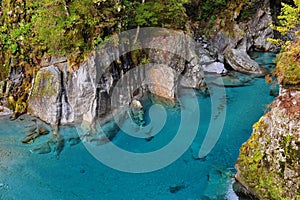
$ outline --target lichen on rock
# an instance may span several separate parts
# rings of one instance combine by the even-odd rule
[[[59,120],[61,115],[61,96],[62,88],[61,77],[62,75],[60,70],[54,66],[50,66],[40,70],[36,75],[30,97],[29,98],[29,103],[28,112],[51,124],[59,124]]]
[[[236,179],[249,189],[256,196],[260,199],[289,199],[293,200],[300,199],[300,120],[299,106],[300,106],[300,91],[292,91],[284,90],[280,95],[275,102],[273,102],[271,110],[262,117],[258,122],[253,125],[253,133],[249,140],[242,145],[236,166],[237,172]],[[286,98],[287,95],[292,98]]]

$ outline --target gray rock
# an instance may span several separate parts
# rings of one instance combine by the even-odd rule
[[[176,77],[176,72],[171,68],[167,67],[164,65],[157,65],[155,66],[150,68],[147,72],[147,80],[148,88],[150,92],[151,93],[158,96],[173,100],[175,99],[176,81],[178,77]]]
[[[61,105],[62,83],[62,75],[61,71],[57,68],[53,66],[49,66],[40,70],[35,77],[33,87],[29,99],[28,104],[28,113],[38,117],[44,121],[53,124],[58,124],[60,120],[61,112]]]
[[[248,85],[248,84],[244,82],[237,78],[228,76],[222,76],[224,77],[219,77],[212,81],[211,83],[218,86],[225,87],[239,87]]]
[[[170,99],[174,99],[177,82],[179,74],[184,74],[184,81],[181,83],[186,87],[198,88],[204,83],[203,79],[204,75],[202,69],[199,64],[199,59],[195,51],[194,41],[182,32],[176,32],[167,30],[160,35],[155,32],[154,36],[147,30],[142,29],[140,34],[150,37],[142,40],[140,46],[152,49],[149,54],[154,65],[162,66],[167,66],[162,70],[155,67],[147,71],[145,67],[134,67],[131,56],[128,52],[132,51],[132,47],[128,46],[128,43],[120,41],[117,47],[112,41],[103,45],[90,54],[88,59],[84,62],[80,64],[79,69],[70,71],[70,67],[65,58],[59,59],[53,58],[48,61],[44,61],[45,65],[56,63],[55,66],[51,65],[49,67],[43,68],[37,74],[29,100],[29,113],[38,117],[50,124],[65,124],[82,121],[83,120],[92,123],[99,118],[101,118],[121,107],[128,106],[134,98],[140,98],[147,87],[151,93]],[[120,35],[120,37],[128,37],[128,35]]]
[[[244,73],[249,73],[254,74],[260,76],[262,76],[266,74],[266,70],[265,70],[258,65],[255,61],[251,59],[247,53],[243,51],[235,49],[229,49],[225,54],[225,59],[228,64],[235,70]]]
[[[206,66],[204,66],[203,71],[206,72],[212,73],[223,74],[227,73],[227,69],[226,71],[224,64],[220,62],[214,62]]]
[[[251,200],[257,200],[257,198],[248,190],[243,185],[237,181],[233,183],[233,189],[235,193],[239,196],[239,198]]]
[[[254,16],[247,20],[241,21],[238,20],[238,16],[242,13],[238,12],[234,13],[234,16],[231,23],[233,23],[233,31],[230,32],[225,30],[221,30],[216,33],[212,39],[211,44],[216,48],[217,48],[219,53],[223,54],[229,49],[239,49],[245,51],[249,51],[250,49],[254,49],[262,51],[269,51],[276,50],[276,47],[266,40],[268,38],[272,38],[274,35],[273,31],[268,24],[272,24],[272,19],[270,7],[270,0],[265,0],[267,1],[261,2],[261,6],[258,7]]]

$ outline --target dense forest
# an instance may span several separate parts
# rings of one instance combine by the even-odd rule
[[[67,56],[70,61],[75,63],[83,59],[86,54],[98,44],[110,35],[140,26],[154,26],[185,30],[188,22],[209,34],[209,29],[217,23],[220,28],[224,28],[231,29],[232,16],[234,12],[238,12],[238,20],[244,20],[251,17],[259,5],[254,1],[243,0],[235,1],[218,0],[210,1],[182,0],[178,1],[172,0],[131,1],[127,0],[121,1],[111,0],[107,1],[99,0],[75,0],[69,1],[65,0],[55,1],[44,0],[40,1],[28,0],[15,1],[3,0],[1,3],[1,14],[0,18],[1,28],[0,32],[1,44],[1,72],[0,79],[4,79],[8,72],[9,66],[16,65],[14,66],[38,65],[40,60],[44,56],[49,56],[53,55],[62,56]]]

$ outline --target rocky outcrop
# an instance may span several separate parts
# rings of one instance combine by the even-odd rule
[[[271,110],[262,117],[258,122],[254,124],[252,135],[248,141],[244,143],[240,150],[240,154],[236,166],[237,172],[236,179],[245,186],[249,191],[260,199],[288,199],[295,200],[300,198],[300,118],[300,91],[285,89],[281,89],[280,94],[271,106]]]
[[[62,74],[60,70],[52,65],[42,69],[37,73],[29,99],[28,113],[33,114],[31,115],[37,116],[41,119],[51,124],[59,124],[61,116],[61,106],[62,84]]]
[[[273,31],[270,27],[270,24],[272,24],[272,19],[270,7],[270,1],[269,0],[265,1],[254,1],[253,5],[256,11],[250,19],[244,20],[240,20],[242,13],[239,7],[235,9],[234,14],[230,22],[226,22],[232,26],[231,31],[221,28],[213,36],[210,42],[210,45],[217,51],[219,55],[225,55],[225,62],[230,65],[232,69],[245,73],[251,73],[263,75],[264,73],[258,66],[258,64],[250,58],[247,54],[250,50],[267,51],[271,51],[276,50],[275,46],[268,42],[266,38],[272,38],[274,35]]]
[[[258,65],[255,61],[250,58],[246,52],[239,50],[233,49],[229,49],[225,54],[225,58],[227,62],[234,70],[244,73],[250,73],[255,74],[259,76],[263,76],[266,75],[266,70],[265,70]]]
[[[204,77],[203,72],[199,64],[199,60],[195,52],[193,40],[183,32],[177,31],[164,30],[160,33],[161,30],[146,29],[146,30],[141,29],[140,35],[147,37],[141,39],[141,47],[133,47],[124,42],[120,42],[117,46],[114,42],[115,40],[120,41],[126,37],[135,35],[134,29],[132,34],[122,35],[103,45],[93,52],[85,62],[81,63],[78,69],[71,71],[68,62],[64,59],[53,59],[48,62],[43,62],[44,67],[40,70],[35,78],[29,102],[29,112],[49,123],[54,124],[65,124],[83,120],[92,123],[97,119],[125,106],[129,106],[130,102],[134,99],[139,99],[146,90],[161,97],[173,100],[176,96],[176,88],[181,85],[193,88],[198,88],[204,85]],[[151,49],[149,55],[151,63],[144,66],[135,66],[138,64],[133,62],[131,52],[138,48]],[[155,38],[152,33],[155,33]]]
[[[263,51],[269,51],[274,50],[275,47],[266,40],[274,35],[273,31],[269,25],[273,23],[272,19],[270,5],[270,1],[268,0],[266,1],[254,1],[253,5],[256,11],[250,19],[244,20],[240,20],[242,13],[240,8],[235,8],[235,13],[232,17],[232,23],[233,31],[231,32],[222,29],[215,34],[212,40],[212,43],[217,50],[221,52],[225,53],[227,49],[237,49],[245,51],[249,51],[251,49]]]
[[[226,74],[227,70],[224,65],[224,58],[223,54],[217,52],[217,49],[213,48],[213,46],[206,37],[203,36],[201,37],[196,38],[196,52],[199,58],[199,61],[200,65],[204,72],[211,73],[222,74]]]

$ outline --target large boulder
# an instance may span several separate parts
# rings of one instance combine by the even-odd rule
[[[147,75],[146,76],[148,80],[147,83],[150,93],[154,94],[158,96],[172,100],[174,100],[175,99],[176,81],[178,77],[176,77],[176,72],[169,67],[162,65],[157,65],[152,67],[147,71]]]
[[[61,113],[61,106],[62,84],[62,74],[60,70],[56,67],[52,65],[52,66],[47,67],[40,70],[35,77],[33,87],[29,99],[28,104],[28,113],[38,117],[44,121],[53,124],[58,124],[60,119]]]
[[[40,70],[36,76],[29,102],[29,112],[49,123],[55,123],[66,124],[76,122],[85,121],[92,123],[110,113],[124,106],[128,106],[133,99],[139,99],[147,87],[153,94],[172,100],[176,97],[176,87],[178,83],[180,75],[184,75],[184,81],[179,82],[186,87],[198,88],[204,85],[204,78],[203,71],[199,63],[199,59],[196,53],[193,39],[181,31],[172,31],[165,29],[145,28],[140,30],[140,36],[145,38],[139,40],[139,47],[129,45],[124,38],[131,39],[130,37],[136,35],[134,30],[113,37],[119,37],[107,42],[91,52],[88,58],[75,69],[71,67],[65,58],[58,59],[54,58],[47,60],[42,63],[45,67]],[[132,53],[141,49],[150,49],[149,56],[152,64],[149,68],[142,66],[136,66],[138,63],[133,62]],[[114,41],[119,40],[117,47]]]
[[[198,89],[204,84],[204,74],[202,69],[200,65],[201,61],[197,53],[194,39],[184,32],[180,31],[169,30],[165,29],[164,31],[159,34],[155,33],[155,35],[149,42],[151,48],[150,54],[151,62],[154,63],[162,64],[169,67],[174,70],[178,74],[174,76],[177,76],[180,74],[184,76],[184,79],[181,83],[182,86],[191,88]],[[170,98],[169,94],[164,98]],[[173,81],[177,81],[177,77]]]
[[[300,100],[300,91],[290,90],[281,90],[279,97],[271,105],[271,110],[262,117],[253,126],[253,132],[248,141],[244,143],[240,149],[240,154],[236,166],[237,171],[236,178],[241,183],[256,196],[260,199],[299,199],[300,177],[300,122],[299,118]]]
[[[247,53],[241,50],[233,49],[229,49],[225,54],[225,59],[228,64],[235,70],[244,73],[249,73],[254,74],[259,76],[263,76],[266,74],[266,70],[265,70],[258,65],[255,61],[251,59]]]

